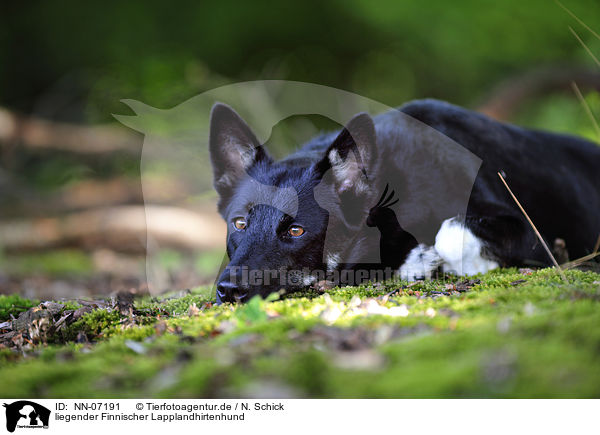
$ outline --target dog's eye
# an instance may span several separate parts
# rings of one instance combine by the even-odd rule
[[[236,230],[243,230],[247,227],[247,223],[245,218],[243,217],[238,217],[233,220],[233,224]]]
[[[303,227],[296,225],[294,225],[289,228],[288,233],[290,235],[293,237],[298,237],[302,235],[305,231]]]

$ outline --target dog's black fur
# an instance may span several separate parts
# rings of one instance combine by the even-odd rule
[[[217,283],[217,301],[244,301],[256,294],[264,296],[280,288],[279,282],[251,285],[240,280],[240,267],[255,270],[324,270],[328,268],[369,269],[399,268],[417,243],[432,245],[435,235],[434,228],[461,211],[460,201],[468,201],[464,220],[465,226],[484,243],[484,256],[497,262],[501,266],[550,265],[550,260],[496,174],[500,170],[547,242],[563,238],[572,259],[591,253],[600,232],[600,147],[577,137],[530,130],[498,122],[477,113],[436,100],[421,100],[408,103],[397,110],[371,118],[366,114],[358,114],[340,131],[316,137],[284,160],[273,162],[244,121],[228,105],[216,104],[211,115],[210,148],[215,187],[219,195],[219,211],[228,224],[227,249],[230,262]],[[481,166],[455,160],[461,153],[445,155],[453,140],[481,159]],[[326,236],[344,261],[327,263]],[[388,185],[400,202],[391,209],[382,195]],[[310,282],[303,274],[296,283],[286,282],[286,289],[300,289]],[[269,200],[269,185],[293,193]],[[306,232],[298,237],[289,236],[288,230],[292,224],[302,226]],[[237,231],[232,222],[236,217],[245,217],[248,226]],[[380,229],[380,236],[375,239],[363,236],[369,227]],[[380,253],[379,262],[364,262],[365,253]]]

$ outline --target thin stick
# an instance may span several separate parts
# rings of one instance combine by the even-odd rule
[[[600,252],[594,252],[592,253],[587,255],[566,263],[562,264],[561,267],[564,271],[571,268],[576,267],[600,255]]]
[[[599,234],[592,253],[574,260],[568,262],[561,265],[562,269],[565,270],[578,266],[600,255],[599,248],[600,250],[600,234]]]
[[[600,129],[594,115],[575,82],[572,82],[571,85],[579,101],[582,105],[587,115],[591,121],[594,127],[599,141],[600,141]]]
[[[563,5],[560,1],[556,0],[555,2],[581,25],[585,28],[597,38],[600,39],[600,35],[599,35],[587,25],[571,11]]]
[[[500,172],[498,172],[498,175],[513,199],[527,220],[534,231],[536,235],[542,244],[548,255],[564,281],[568,284],[568,281],[564,273],[544,240],[532,221],[508,185],[506,181]]]
[[[600,62],[589,48],[579,36],[572,27],[568,26],[569,29],[579,42],[592,58],[599,67],[600,67]]]

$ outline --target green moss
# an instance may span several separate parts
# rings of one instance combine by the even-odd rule
[[[15,276],[27,276],[39,274],[53,277],[72,276],[89,276],[94,270],[93,262],[90,256],[82,251],[73,249],[62,249],[47,252],[12,255],[3,259],[3,266],[7,272]]]
[[[29,308],[39,304],[39,301],[25,299],[17,295],[0,295],[0,322],[8,320],[13,316],[17,316],[20,312],[25,311]]]
[[[212,289],[208,287],[198,287],[182,292],[173,292],[162,295],[160,298],[154,297],[146,297],[136,301],[136,308],[140,310],[150,310],[160,314],[171,316],[177,316],[187,314],[190,305],[195,304],[199,307],[209,302],[213,299],[212,294]]]
[[[84,314],[80,320],[78,320],[70,325],[63,334],[65,339],[75,339],[80,331],[90,337],[110,336],[115,332],[120,320],[120,315],[116,310],[98,309],[88,313]]]
[[[210,289],[195,289],[190,293],[137,300],[133,318],[107,309],[91,311],[69,327],[62,339],[65,343],[39,347],[22,358],[4,349],[0,354],[0,378],[4,379],[3,397],[235,397],[255,394],[263,388],[281,387],[288,395],[306,397],[600,397],[600,275],[589,272],[567,271],[568,284],[548,268],[526,276],[511,268],[479,276],[480,282],[465,291],[449,291],[460,279],[420,283],[390,282],[380,285],[332,289],[325,295],[314,293],[262,300],[256,297],[247,304],[214,306],[208,302]],[[360,304],[373,297],[381,308],[401,307],[402,315],[370,314]],[[73,344],[77,332],[82,331],[96,344]]]

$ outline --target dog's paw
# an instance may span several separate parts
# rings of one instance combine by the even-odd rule
[[[442,262],[442,260],[438,254],[434,247],[429,247],[423,244],[420,244],[412,250],[398,271],[398,276],[402,279],[409,281],[414,281],[418,280],[431,279],[433,274],[438,268]]]

